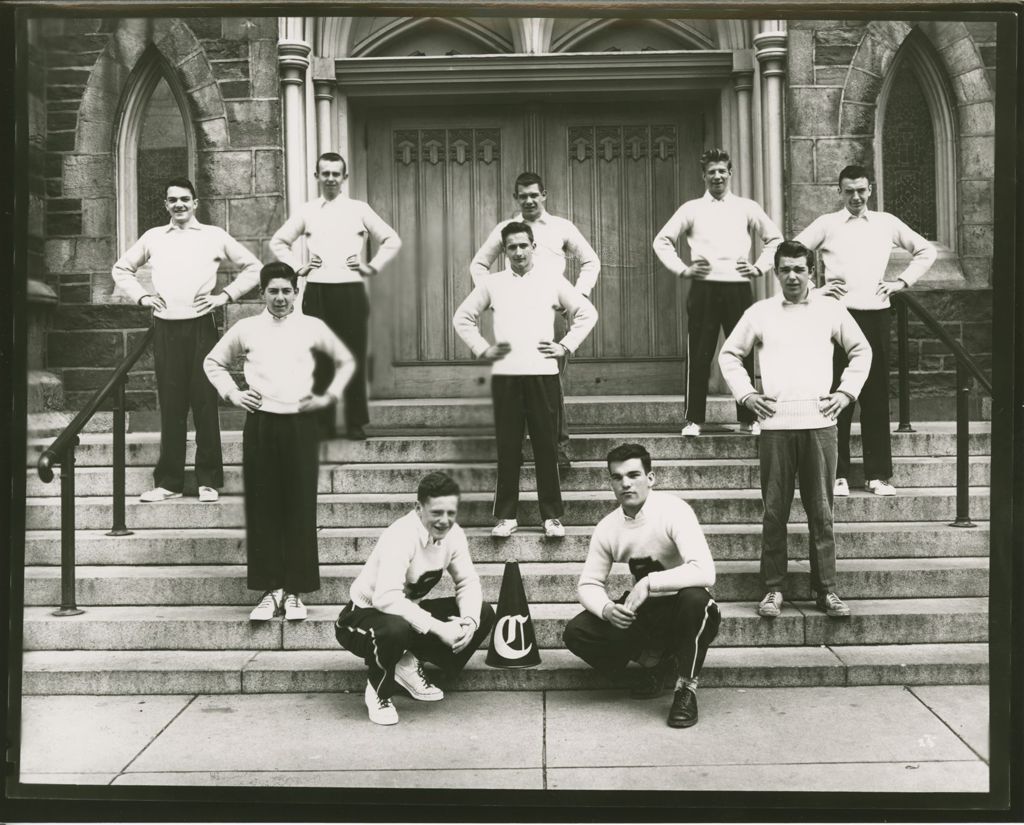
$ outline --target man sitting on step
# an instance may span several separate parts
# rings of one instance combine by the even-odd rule
[[[811,588],[819,608],[835,619],[850,616],[850,610],[836,592],[836,560],[833,530],[833,491],[837,462],[837,416],[857,397],[868,374],[873,354],[867,340],[850,313],[839,303],[807,288],[813,265],[813,252],[797,241],[784,241],[775,251],[775,269],[782,293],[760,301],[747,309],[723,345],[718,362],[735,399],[757,415],[763,424],[759,442],[760,480],[764,508],[760,573],[766,593],[758,607],[758,614],[769,619],[780,615],[783,601],[782,589],[787,571],[787,527],[797,478],[808,521]],[[848,361],[835,391],[831,391],[833,342],[843,349]],[[756,391],[742,361],[757,348],[764,392]]]
[[[268,621],[283,610],[287,620],[304,620],[308,612],[299,595],[320,589],[317,531],[317,498],[319,474],[319,439],[316,413],[336,402],[355,370],[355,361],[345,346],[321,319],[294,312],[298,276],[287,263],[275,262],[262,267],[259,284],[267,307],[259,314],[236,322],[210,352],[203,364],[207,377],[223,398],[247,412],[243,433],[243,463],[248,587],[265,593],[250,615],[252,621]],[[315,351],[331,358],[335,375],[323,394],[313,394]],[[244,357],[245,390],[239,389],[229,370],[238,357]]]
[[[389,526],[380,537],[364,567],[350,587],[350,602],[343,608],[335,624],[335,636],[342,647],[363,658],[369,670],[364,697],[371,722],[381,725],[396,725],[399,716],[391,699],[397,683],[414,699],[431,702],[443,699],[443,692],[425,676],[422,661],[436,664],[450,679],[460,672],[489,634],[494,622],[493,608],[482,600],[480,581],[470,557],[465,533],[455,521],[460,499],[460,486],[444,473],[433,472],[419,480],[415,508]],[[440,580],[447,569],[455,584],[455,597],[423,599]]]
[[[612,489],[620,507],[602,519],[595,528],[578,586],[578,599],[585,609],[568,623],[562,635],[567,648],[596,669],[609,673],[621,672],[631,660],[640,663],[642,669],[630,695],[635,698],[653,698],[661,694],[667,676],[676,676],[674,695],[666,723],[671,727],[684,728],[698,723],[696,694],[698,679],[708,648],[719,630],[720,612],[708,589],[715,583],[715,568],[705,536],[690,505],[675,495],[651,490],[655,482],[649,452],[640,444],[622,444],[609,451],[607,461]],[[614,562],[627,562],[636,584],[614,601],[607,592],[608,577]]]
[[[510,267],[500,272],[482,274],[472,292],[457,309],[452,320],[456,331],[475,356],[493,363],[491,384],[497,446],[498,473],[493,512],[498,521],[491,535],[504,538],[519,528],[517,518],[524,424],[528,425],[534,456],[540,514],[546,537],[562,537],[565,533],[560,521],[563,511],[557,457],[557,414],[562,398],[557,359],[575,351],[596,324],[597,312],[591,303],[556,270],[533,264],[536,245],[532,228],[528,223],[513,221],[501,227],[502,244]],[[560,341],[554,339],[555,314],[563,308],[571,318],[570,329]],[[493,312],[495,344],[490,344],[480,333],[481,316],[489,307]]]

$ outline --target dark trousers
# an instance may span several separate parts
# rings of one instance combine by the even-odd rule
[[[567,354],[556,359],[558,361],[560,389],[556,421],[557,452],[559,456],[569,457],[569,447],[570,439],[564,399],[568,365],[571,357]],[[555,315],[555,340],[560,340],[566,333],[571,325],[570,319],[564,313],[560,312]]]
[[[836,581],[835,543],[833,533],[833,491],[837,458],[837,431],[835,426],[818,429],[788,430],[762,430],[759,440],[760,480],[764,507],[760,575],[766,590],[782,590],[787,570],[788,558],[788,542],[787,529],[796,480],[799,479],[801,501],[807,514],[810,543],[809,559],[812,590],[819,595],[834,590]]]
[[[650,652],[677,656],[678,675],[688,678],[697,678],[702,668],[707,651],[718,632],[721,618],[719,607],[704,587],[689,587],[671,596],[649,598],[638,608],[636,620],[626,629],[621,629],[585,610],[569,621],[563,633],[563,640],[570,651],[597,670],[610,673],[626,668],[629,661],[637,661]],[[616,602],[623,604],[628,593],[624,593]]]
[[[713,282],[696,279],[691,281],[687,302],[688,332],[685,398],[686,408],[685,416],[688,421],[700,424],[705,423],[707,391],[711,373],[711,367],[720,329],[728,336],[753,300],[750,283]],[[755,413],[737,403],[737,421],[750,425],[756,418]],[[753,382],[754,362],[752,353],[742,361]]]
[[[223,487],[223,469],[217,392],[206,376],[202,364],[219,337],[212,313],[194,319],[172,320],[154,318],[154,365],[161,419],[161,443],[159,459],[154,471],[155,485],[179,493],[183,491],[184,483],[188,411],[191,407],[196,436],[195,472],[198,486]]]
[[[320,586],[317,534],[317,496],[319,469],[319,436],[315,413],[278,414],[257,412],[247,414],[243,432],[243,470],[247,557],[247,584],[250,589],[264,591],[282,588],[287,592],[298,594],[316,591]]]
[[[366,367],[368,344],[368,323],[370,308],[364,283],[325,284],[306,282],[301,308],[304,314],[321,318],[352,353],[356,366],[355,372],[343,392],[345,425],[348,429],[364,426],[369,422]],[[315,352],[314,392],[322,392],[333,378],[333,361]],[[333,405],[319,413],[321,428],[329,434],[334,434],[335,409]]]
[[[381,698],[390,698],[395,691],[394,668],[406,651],[411,651],[419,660],[433,663],[440,668],[447,678],[452,678],[462,671],[475,651],[487,640],[495,619],[494,611],[486,601],[481,606],[480,624],[468,646],[457,654],[432,634],[420,634],[402,617],[375,609],[358,607],[350,603],[343,608],[335,624],[335,636],[342,647],[363,658],[369,670],[368,680]],[[422,600],[418,605],[443,622],[460,613],[455,597]]]
[[[867,339],[872,351],[872,361],[867,379],[856,402],[849,404],[838,416],[838,454],[837,477],[848,478],[850,465],[850,434],[855,405],[859,402],[865,480],[874,479],[889,480],[892,475],[889,402],[889,364],[891,308],[876,310],[849,310]],[[842,373],[849,362],[844,349],[834,345],[832,392],[838,387]]]
[[[539,506],[542,519],[561,518],[563,510],[557,463],[556,428],[558,407],[561,391],[558,374],[550,375],[493,375],[491,383],[497,446],[498,473],[493,513],[499,519],[517,518],[524,424],[528,423],[536,470]]]

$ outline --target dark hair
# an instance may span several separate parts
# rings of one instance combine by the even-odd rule
[[[707,166],[712,163],[726,163],[728,170],[732,171],[732,164],[730,155],[726,150],[719,148],[713,148],[703,152],[700,158],[701,170],[706,171]]]
[[[342,162],[342,178],[347,177],[347,163],[343,157],[343,156],[335,152],[324,152],[318,158],[315,167],[315,174],[319,173],[320,161],[337,162]]]
[[[431,498],[454,495],[460,496],[460,488],[458,483],[444,472],[437,471],[428,474],[420,480],[417,489],[417,500],[422,504]]]
[[[793,258],[798,258],[803,257],[807,264],[808,269],[813,272],[814,268],[814,252],[801,243],[794,240],[783,240],[776,249],[774,256],[774,264],[777,270],[782,257]]]
[[[503,226],[501,231],[502,247],[504,247],[508,237],[513,234],[520,233],[526,233],[532,243],[534,240],[534,235],[531,227],[526,222],[510,221]]]
[[[289,280],[293,287],[297,288],[297,275],[295,271],[289,264],[279,261],[274,261],[263,266],[260,272],[260,289],[264,291],[271,280],[281,278]]]
[[[185,188],[189,190],[193,199],[197,198],[195,186],[193,184],[190,180],[184,177],[175,177],[167,181],[165,185],[165,199],[167,194],[167,190],[172,187]]]
[[[513,190],[513,194],[517,196],[519,187],[527,187],[536,184],[543,193],[544,187],[542,179],[537,173],[531,172],[523,172],[516,178]]]
[[[839,175],[837,185],[841,188],[843,179],[850,180],[854,180],[862,178],[867,179],[870,186],[870,177],[867,169],[860,165],[848,165],[842,169]]]
[[[625,443],[617,446],[608,452],[607,457],[607,464],[609,472],[611,472],[611,465],[635,458],[640,458],[645,472],[647,473],[651,472],[652,462],[650,454],[644,446],[636,443]]]

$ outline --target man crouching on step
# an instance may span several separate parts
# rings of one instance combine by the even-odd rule
[[[445,695],[424,675],[423,660],[437,665],[450,679],[460,672],[478,647],[487,639],[495,619],[492,607],[482,601],[481,585],[469,554],[465,533],[455,521],[460,499],[460,486],[445,473],[433,472],[420,479],[415,508],[389,526],[379,538],[367,562],[350,588],[350,603],[343,608],[334,627],[339,645],[364,659],[369,670],[364,699],[372,722],[382,725],[398,724],[398,713],[391,699],[397,684],[419,701],[440,701]],[[440,580],[446,569],[455,583],[455,597],[422,600]]]
[[[624,670],[630,661],[640,662],[641,670],[631,692],[632,698],[645,699],[661,695],[666,677],[676,676],[674,696],[667,720],[669,727],[686,728],[698,723],[696,695],[698,679],[708,648],[719,630],[720,612],[708,589],[715,583],[715,568],[706,539],[691,506],[673,494],[651,490],[655,482],[649,452],[640,444],[622,444],[608,452],[607,463],[612,489],[620,507],[602,519],[595,528],[578,588],[578,599],[585,609],[567,624],[563,636],[567,648],[596,669],[609,674]],[[607,591],[607,580],[614,562],[627,563],[636,585],[613,602]]]

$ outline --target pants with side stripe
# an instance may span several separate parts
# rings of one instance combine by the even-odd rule
[[[705,422],[707,393],[712,363],[720,329],[728,336],[752,301],[752,292],[750,283],[713,282],[702,280],[692,280],[687,299],[687,321],[688,325],[685,400],[685,416],[688,421],[700,424]],[[750,425],[757,416],[747,408],[737,404],[737,421]],[[753,355],[749,354],[743,361],[745,369],[753,382]]]
[[[495,619],[493,608],[486,601],[481,606],[480,624],[468,646],[457,654],[432,634],[420,634],[402,617],[375,609],[358,607],[349,602],[341,611],[335,625],[335,636],[343,648],[363,658],[369,670],[368,679],[381,698],[390,698],[395,691],[394,671],[397,664],[407,650],[419,659],[437,665],[449,680],[463,669],[473,654],[488,638]],[[443,621],[460,613],[455,597],[420,600],[419,605],[434,617]]]
[[[637,611],[637,618],[629,628],[621,629],[585,610],[570,620],[563,633],[563,639],[568,649],[597,670],[609,673],[624,669],[630,661],[639,661],[642,655],[654,651],[664,656],[675,655],[678,663],[678,675],[695,679],[701,671],[708,648],[717,635],[721,619],[719,607],[705,587],[685,588],[670,596],[648,598]],[[628,595],[626,591],[616,602],[622,605]]]

